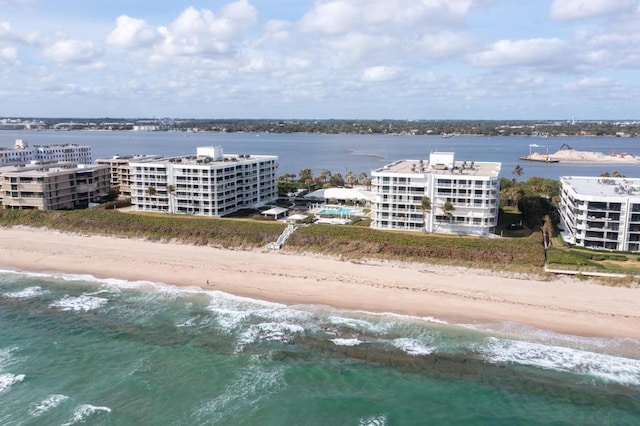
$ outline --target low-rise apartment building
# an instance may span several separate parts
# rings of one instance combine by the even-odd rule
[[[454,152],[435,152],[430,154],[429,160],[401,160],[385,166],[372,172],[372,191],[376,195],[372,205],[372,228],[383,229],[481,235],[494,234],[498,219],[499,177],[501,162],[456,161]],[[430,206],[424,210],[423,199],[427,198]]]
[[[25,165],[34,162],[48,163],[51,162],[74,162],[80,164],[90,164],[92,161],[91,147],[84,145],[71,144],[61,145],[50,145],[46,146],[40,145],[30,146],[25,140],[17,139],[13,148],[8,148],[0,147],[0,166],[11,165]]]
[[[562,234],[567,243],[590,248],[636,252],[640,251],[640,179],[599,177],[572,177],[560,177],[561,189],[561,196],[559,206]]]
[[[109,194],[109,171],[105,166],[70,163],[48,163],[46,164],[32,164],[24,166],[10,166],[0,167],[0,201],[3,209],[29,209],[52,210],[86,208],[92,203],[98,203],[104,200]]]
[[[132,203],[136,210],[190,214],[219,217],[231,214],[245,208],[257,208],[277,200],[276,172],[278,165],[278,156],[239,154],[224,154],[222,146],[197,147],[197,155],[180,157],[144,162],[130,162]]]

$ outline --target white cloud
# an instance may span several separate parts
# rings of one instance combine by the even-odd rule
[[[69,39],[56,42],[54,44],[44,51],[44,55],[48,58],[60,64],[74,64],[85,65],[90,63],[102,55],[102,51],[91,42],[87,42]]]
[[[387,52],[394,43],[395,39],[382,35],[375,35],[363,33],[350,33],[342,36],[330,38],[326,43],[328,48],[327,54],[331,59],[334,68],[340,68],[353,67],[365,60],[371,62],[376,62],[386,56],[385,52]]]
[[[160,37],[158,30],[148,25],[144,20],[132,18],[125,15],[120,15],[116,21],[116,27],[107,37],[106,42],[116,47],[129,48],[145,47],[154,44]]]
[[[637,0],[553,0],[549,12],[549,16],[553,19],[560,21],[567,21],[608,16],[631,11],[638,6]]]
[[[568,59],[567,55],[570,53],[566,43],[558,39],[541,39],[532,39],[512,41],[508,40],[501,40],[493,44],[490,49],[470,56],[470,61],[472,65],[482,67],[525,66],[537,66],[545,68],[556,68],[561,67],[561,64]]]
[[[612,79],[602,77],[598,78],[592,77],[585,77],[579,80],[567,83],[564,86],[565,89],[573,91],[596,89],[610,88],[616,84]]]
[[[444,31],[426,35],[418,39],[417,46],[420,51],[425,52],[428,56],[436,58],[444,58],[458,55],[469,51],[474,48],[475,43],[474,38],[471,34],[463,33],[457,33],[449,31]]]
[[[264,72],[268,69],[267,61],[262,57],[257,57],[249,60],[245,65],[240,68],[240,71],[247,73],[252,73],[252,74]]]
[[[278,20],[273,20],[266,23],[263,28],[263,34],[262,39],[258,40],[258,44],[271,45],[275,45],[289,40],[292,24],[286,21]]]
[[[382,66],[375,66],[366,69],[362,76],[362,80],[366,82],[381,82],[388,81],[396,79],[399,73],[398,69],[394,67]]]
[[[16,64],[18,60],[18,50],[14,47],[4,47],[0,49],[0,64]]]
[[[219,15],[215,15],[212,11],[206,9],[198,10],[192,7],[187,8],[167,27],[162,27],[158,29],[165,38],[163,45],[163,52],[169,55],[195,55],[220,54],[229,52],[233,46],[239,43],[244,34],[257,20],[257,10],[245,0],[237,0],[221,9]]]
[[[397,0],[392,2],[387,0],[319,0],[315,5],[300,21],[303,31],[327,33],[342,33],[365,28],[381,31],[388,31],[390,25],[401,28],[407,25],[421,23],[436,27],[454,22],[458,22],[466,16],[474,4],[474,0],[425,0],[418,2],[414,0]]]
[[[11,26],[9,22],[3,21],[5,22],[0,22],[0,40],[4,39],[9,35],[11,30]]]
[[[23,45],[36,44],[39,37],[39,33],[32,33],[26,36],[23,36],[16,33],[15,32],[10,22],[4,21],[0,23],[0,42],[11,43],[15,43]]]

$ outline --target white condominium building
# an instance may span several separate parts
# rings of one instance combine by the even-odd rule
[[[109,193],[109,169],[104,166],[69,163],[51,163],[47,164],[32,164],[24,166],[10,166],[0,167],[0,201],[3,209],[30,209],[51,210],[85,208],[92,203],[102,202]]]
[[[400,160],[372,172],[372,190],[375,196],[372,206],[372,228],[385,229],[480,235],[488,235],[494,233],[498,218],[499,178],[501,163],[493,162],[455,161],[455,154],[451,152],[435,152],[430,154],[429,161],[419,160]],[[427,197],[431,207],[425,210],[422,203]]]
[[[136,210],[179,213],[221,217],[246,208],[256,208],[277,200],[276,172],[278,156],[239,154],[224,154],[221,146],[211,147],[197,147],[197,156],[190,156],[143,162],[130,162],[132,202]]]
[[[33,162],[72,162],[80,164],[89,164],[92,162],[91,151],[91,147],[83,145],[72,144],[41,146],[37,145],[30,147],[25,140],[17,139],[13,148],[8,148],[0,147],[0,166],[27,164]]]
[[[597,177],[575,177],[560,177],[561,189],[561,197],[559,205],[561,222],[564,238],[567,243],[590,248],[636,252],[640,250],[640,179]]]
[[[110,158],[97,159],[95,163],[108,166],[110,171],[110,180],[111,188],[117,191],[119,196],[124,197],[131,197],[131,176],[129,163],[134,162],[145,162],[161,160],[163,157],[158,155],[137,154],[139,155],[131,155],[121,156],[117,155]]]

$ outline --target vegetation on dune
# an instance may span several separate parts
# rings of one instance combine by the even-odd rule
[[[45,227],[62,231],[133,238],[141,238],[158,241],[176,241],[189,244],[204,245],[227,248],[257,248],[277,239],[286,225],[276,222],[256,221],[233,219],[216,219],[188,216],[175,216],[163,214],[148,215],[124,213],[115,210],[97,209],[66,211],[14,210],[0,210],[0,225],[4,226],[21,225],[37,227]]]
[[[506,239],[497,239],[376,230],[361,226],[335,226],[319,224],[301,228],[291,236],[284,248],[289,251],[322,253],[354,260],[372,258],[376,259],[442,263],[489,268],[517,270],[539,270],[543,263],[540,234],[533,234],[528,238]],[[279,222],[260,220],[218,219],[160,214],[140,214],[124,213],[114,210],[96,208],[72,211],[0,210],[0,226],[10,226],[19,225],[48,228],[69,232],[147,239],[157,241],[170,241],[227,248],[251,249],[263,247],[276,240],[286,225]]]
[[[526,238],[510,239],[495,239],[474,237],[379,230],[346,226],[318,225],[301,229],[292,235],[285,246],[285,250],[310,251],[330,255],[339,255],[349,259],[373,258],[377,259],[456,264],[468,266],[514,270],[522,270],[526,267],[540,268],[543,264],[542,239],[541,234],[533,234]]]

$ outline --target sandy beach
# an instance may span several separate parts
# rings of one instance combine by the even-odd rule
[[[143,280],[179,286],[196,286],[209,290],[218,290],[241,296],[295,305],[310,304],[376,312],[391,312],[422,317],[433,317],[455,324],[470,324],[491,328],[505,322],[513,322],[572,335],[640,338],[640,288],[609,287],[565,277],[549,280],[542,277],[508,275],[488,271],[424,264],[343,261],[324,257],[288,254],[284,252],[240,251],[109,237],[69,234],[46,230],[19,227],[0,229],[0,268],[24,271],[87,274],[100,278],[119,278],[132,281]]]

